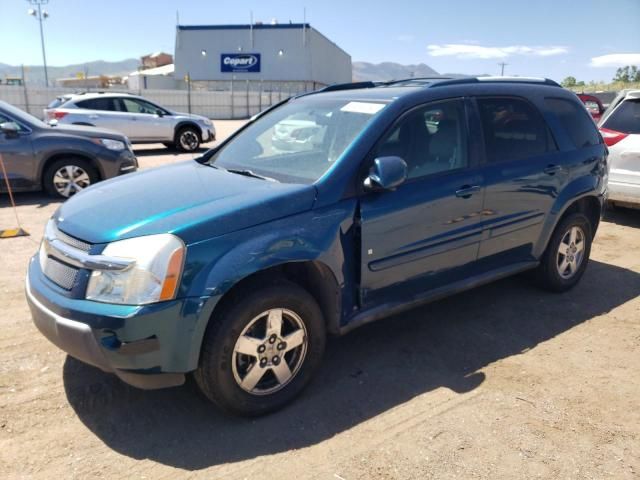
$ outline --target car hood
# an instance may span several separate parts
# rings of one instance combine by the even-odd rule
[[[210,121],[207,117],[199,115],[186,113],[182,112],[172,112],[174,116],[187,118],[189,119],[203,121]]]
[[[190,244],[308,210],[312,207],[316,194],[315,186],[310,185],[284,184],[234,174],[190,160],[166,166],[139,172],[99,183],[74,196],[63,204],[53,216],[60,230],[79,239],[92,243],[104,243],[138,236],[170,232],[180,236],[186,244]]]
[[[92,138],[105,138],[114,139],[122,141],[126,141],[126,137],[122,134],[111,130],[89,126],[73,125],[63,125],[59,124],[55,126],[48,126],[47,132],[51,133],[66,134]]]

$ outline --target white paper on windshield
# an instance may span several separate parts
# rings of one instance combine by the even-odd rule
[[[378,112],[385,107],[385,104],[377,103],[362,102],[358,102],[352,101],[342,107],[340,110],[346,112],[368,114],[372,115]]]

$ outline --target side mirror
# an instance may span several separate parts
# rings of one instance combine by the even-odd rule
[[[51,119],[47,122],[49,126],[54,127],[58,126],[59,121],[58,120],[54,118],[55,119]]]
[[[166,114],[165,113],[163,110],[157,109],[155,113],[156,113],[157,116],[162,117]]]
[[[18,136],[20,128],[15,122],[5,122],[0,124],[0,131],[5,134],[7,138],[14,138]]]
[[[401,158],[397,156],[388,156],[376,158],[368,176],[364,181],[364,188],[368,191],[373,191],[392,190],[399,186],[407,179],[408,169],[406,162]]]

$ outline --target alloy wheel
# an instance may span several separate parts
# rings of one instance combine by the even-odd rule
[[[193,151],[198,147],[199,143],[198,137],[196,133],[190,130],[185,130],[180,136],[179,140],[182,148],[187,151]]]
[[[287,385],[295,377],[303,363],[308,349],[308,338],[304,322],[296,313],[287,309],[275,308],[264,312],[252,319],[242,332],[235,344],[232,356],[232,369],[235,382],[245,391],[255,395],[266,395],[274,393]]]
[[[60,168],[54,173],[53,180],[54,187],[57,193],[66,198],[71,196],[89,186],[91,182],[89,174],[81,167],[74,165],[68,165]]]
[[[574,276],[581,266],[584,257],[585,247],[585,235],[583,230],[579,227],[574,225],[570,227],[568,231],[563,236],[558,247],[557,258],[557,267],[559,275],[564,279],[569,279]]]

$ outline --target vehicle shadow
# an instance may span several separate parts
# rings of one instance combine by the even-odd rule
[[[164,147],[156,148],[137,148],[134,146],[133,150],[136,157],[141,157],[163,155],[171,155],[175,156],[182,155],[189,155],[187,154],[197,155],[202,154],[207,151],[211,148],[211,146],[205,147],[201,147],[196,150],[192,152],[182,152],[174,148],[168,148]]]
[[[626,226],[634,228],[640,228],[640,210],[636,209],[624,208],[619,207],[613,208],[607,207],[605,213],[604,220],[613,223],[623,226]]]
[[[330,340],[322,369],[312,384],[293,404],[279,412],[253,420],[226,416],[211,405],[191,385],[160,391],[142,391],[126,386],[114,377],[68,357],[63,370],[64,386],[68,400],[82,422],[105,443],[119,453],[138,459],[148,458],[164,464],[191,471],[211,466],[314,445],[413,398],[443,386],[460,393],[473,390],[485,381],[485,373],[479,371],[496,360],[523,353],[587,320],[593,319],[640,295],[640,274],[613,265],[592,261],[581,284],[570,292],[560,295],[550,294],[531,287],[524,277],[514,277],[363,327],[344,337]]]
[[[65,199],[50,196],[42,192],[15,192],[13,195],[16,206],[35,206],[38,208],[42,208],[52,204],[61,204]],[[9,195],[6,193],[0,193],[0,208],[9,207],[11,206]]]

